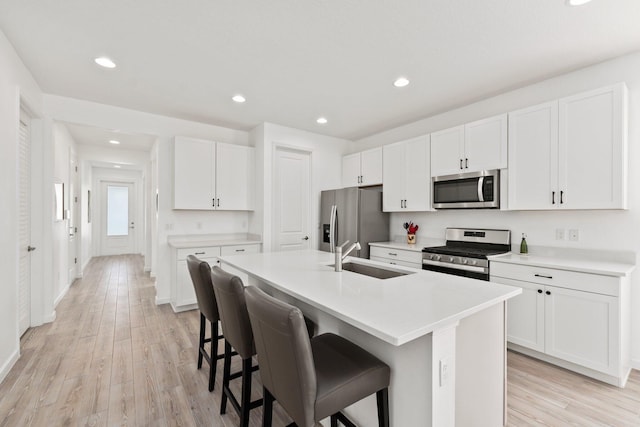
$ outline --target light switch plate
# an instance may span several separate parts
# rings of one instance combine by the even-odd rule
[[[556,229],[556,240],[565,240],[565,229],[564,229],[558,228],[560,229]]]
[[[569,232],[569,240],[572,241],[579,241],[579,230],[577,229],[570,229]]]

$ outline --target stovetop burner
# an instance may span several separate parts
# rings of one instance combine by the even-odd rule
[[[451,246],[441,246],[437,247],[424,248],[422,252],[445,255],[459,256],[473,258],[479,258],[486,259],[487,256],[509,252],[503,248],[479,248],[460,246],[461,247]]]

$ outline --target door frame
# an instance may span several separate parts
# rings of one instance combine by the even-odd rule
[[[273,143],[272,154],[272,171],[271,175],[272,185],[272,198],[276,191],[277,173],[276,169],[277,159],[277,155],[279,151],[286,151],[293,152],[309,156],[309,178],[308,183],[309,204],[307,214],[307,221],[309,229],[309,248],[316,248],[316,233],[312,232],[314,227],[313,220],[313,209],[315,205],[312,192],[313,184],[313,151],[308,149],[289,144],[279,143]],[[271,222],[270,226],[273,231],[270,246],[272,251],[276,251],[276,241],[275,234],[277,219],[278,208],[275,203],[272,203],[271,212]]]

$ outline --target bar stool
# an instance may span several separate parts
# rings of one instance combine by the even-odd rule
[[[227,398],[240,416],[240,426],[248,427],[250,410],[262,405],[263,400],[250,401],[251,393],[251,374],[258,369],[258,366],[252,366],[252,358],[256,353],[252,330],[246,307],[244,292],[244,286],[241,279],[223,270],[215,265],[211,270],[211,277],[216,298],[225,340],[225,349],[223,375],[223,385],[220,414],[226,413]],[[242,377],[242,389],[240,403],[229,389],[230,380],[238,378]],[[233,374],[230,373],[232,349],[233,347],[242,360],[242,370]]]
[[[294,421],[295,425],[302,427],[310,427],[320,420],[331,416],[331,427],[337,427],[339,421],[348,427],[355,426],[340,410],[376,392],[379,427],[389,427],[388,387],[390,382],[390,367],[358,346],[335,334],[325,333],[310,339],[306,331],[303,315],[299,309],[276,299],[255,287],[248,287],[245,292],[247,308],[254,333],[264,394],[263,427],[271,427],[273,401],[277,400]]]
[[[215,377],[217,360],[223,359],[224,354],[218,354],[218,340],[224,338],[219,332],[218,325],[219,315],[211,279],[211,269],[208,263],[192,255],[187,256],[187,265],[195,291],[200,315],[200,330],[197,368],[201,370],[203,357],[210,366],[209,381],[209,392],[213,391],[215,383]],[[211,327],[211,334],[209,338],[205,338],[207,319],[210,323]],[[211,342],[211,355],[206,352],[205,344]]]

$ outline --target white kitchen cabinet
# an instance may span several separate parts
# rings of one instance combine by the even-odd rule
[[[627,176],[626,85],[618,84],[509,113],[509,163],[508,176],[509,210],[577,209],[625,209],[627,202]]]
[[[430,193],[431,185],[429,169],[430,162],[429,135],[426,135],[390,145],[383,146],[383,211],[388,212],[415,211],[426,211],[431,210],[431,200]]]
[[[503,169],[507,167],[507,114],[483,119],[452,128],[437,132],[431,133],[431,176],[438,176],[497,169]]]
[[[582,272],[496,262],[491,260],[491,281],[523,288],[522,294],[507,302],[507,338],[510,348],[615,385],[623,387],[629,374],[629,336],[630,314],[628,309],[629,283],[628,278],[589,274]]]
[[[344,156],[342,163],[342,183],[343,187],[365,186],[378,185],[382,184],[382,147]]]
[[[370,258],[371,260],[385,263],[393,265],[397,265],[419,269],[422,269],[422,252],[418,250],[405,250],[394,247],[383,247],[370,245]]]
[[[255,165],[255,148],[184,137],[176,137],[174,144],[174,209],[205,210],[250,210],[254,209]]]

